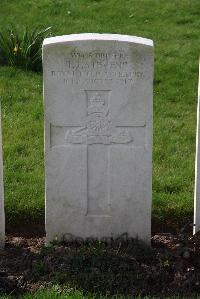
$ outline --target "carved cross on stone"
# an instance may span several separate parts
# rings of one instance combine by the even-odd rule
[[[112,124],[110,119],[109,106],[109,95],[111,91],[104,90],[100,90],[96,91],[86,90],[87,102],[87,118],[85,122],[85,126],[74,129],[71,129],[67,131],[65,138],[66,143],[96,144],[98,144],[127,143],[131,142],[133,140],[129,132],[127,127],[121,127],[115,128]]]
[[[112,91],[110,90],[85,90],[85,94],[87,99],[87,114],[84,126],[71,127],[65,126],[59,126],[51,125],[51,143],[52,147],[57,146],[79,145],[82,144],[87,146],[87,186],[88,198],[86,215],[92,215],[109,216],[109,203],[110,201],[109,196],[110,192],[109,179],[109,166],[110,146],[107,145],[125,144],[124,145],[133,143],[134,139],[131,133],[131,127],[125,126],[113,126],[110,118],[109,103],[109,98]],[[89,167],[91,160],[99,166],[94,170]],[[59,141],[55,141],[54,137],[62,135]],[[97,202],[101,199],[101,205]],[[102,194],[102,189],[104,189],[104,194]],[[98,196],[101,191],[102,196]],[[102,188],[103,184],[105,188]],[[105,204],[102,204],[103,200]]]

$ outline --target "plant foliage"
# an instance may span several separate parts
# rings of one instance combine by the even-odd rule
[[[43,39],[49,35],[49,31],[51,27],[44,29],[40,30],[37,28],[31,31],[26,28],[21,35],[17,29],[12,26],[12,27],[8,29],[3,32],[0,32],[0,63],[6,65],[20,67],[26,70],[41,71],[42,67],[42,45]]]

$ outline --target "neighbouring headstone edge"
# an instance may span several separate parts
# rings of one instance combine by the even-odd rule
[[[1,228],[0,231],[0,248],[3,248],[5,243],[5,219],[4,202],[4,192],[3,175],[3,159],[2,142],[2,126],[1,115],[2,117],[1,108],[1,101],[0,103],[0,202],[1,200],[0,205],[1,209],[0,214],[1,212],[0,221]]]

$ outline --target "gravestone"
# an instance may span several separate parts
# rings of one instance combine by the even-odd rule
[[[4,196],[3,179],[3,165],[2,148],[2,137],[1,120],[1,107],[0,109],[0,248],[2,248],[4,247],[5,239],[5,222],[4,205]]]
[[[193,232],[194,234],[198,232],[200,229],[200,120],[199,122],[200,114],[200,61],[199,64],[199,77],[198,96],[197,115],[197,121],[196,140],[196,152],[195,171],[195,182],[194,201],[194,223]]]
[[[77,34],[72,35],[48,38],[44,40],[43,50],[44,92],[45,116],[45,157],[46,203],[46,223],[47,243],[53,239],[70,238],[116,238],[123,234],[133,237],[138,237],[149,243],[151,234],[152,153],[152,96],[153,74],[153,41],[138,37],[107,34]]]

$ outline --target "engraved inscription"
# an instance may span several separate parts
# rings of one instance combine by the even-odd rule
[[[68,130],[65,137],[66,143],[74,143],[95,144],[128,143],[134,140],[133,139],[128,129],[129,128],[115,128],[112,124],[110,119],[109,106],[109,96],[112,91],[106,90],[86,90],[87,104],[87,118],[85,122],[85,126],[83,127]]]
[[[65,84],[72,84],[103,83],[112,83],[117,81],[120,84],[126,85],[127,84],[134,84],[138,80],[144,80],[144,75],[143,71],[136,70],[129,68],[130,64],[130,56],[122,51],[116,52],[105,53],[96,51],[88,53],[84,53],[73,51],[64,58],[62,65],[62,69],[56,69],[50,70],[50,74],[53,80],[61,80]]]

